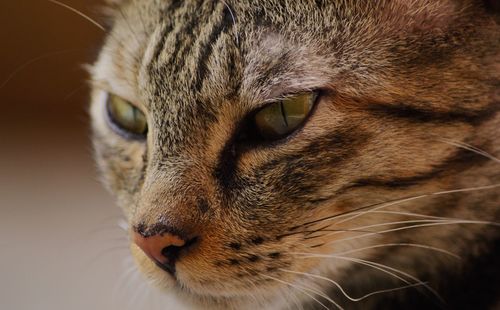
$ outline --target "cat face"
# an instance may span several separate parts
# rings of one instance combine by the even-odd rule
[[[458,230],[457,226],[383,233],[396,223],[417,220],[408,213],[435,216],[479,218],[456,195],[398,202],[379,210],[377,203],[469,186],[485,186],[490,180],[487,172],[482,183],[463,183],[462,172],[479,167],[491,164],[485,158],[456,146],[467,141],[491,147],[491,135],[481,135],[483,131],[497,132],[494,101],[498,99],[498,26],[481,5],[466,1],[296,1],[257,1],[237,3],[221,1],[144,1],[116,3],[112,12],[113,23],[99,59],[92,69],[93,90],[92,111],[96,156],[104,181],[126,213],[132,233],[148,237],[168,233],[191,243],[176,254],[175,272],[165,272],[133,241],[130,248],[141,269],[162,288],[208,305],[241,307],[255,303],[287,305],[290,294],[301,302],[333,286],[303,274],[326,275],[343,284],[358,283],[369,271],[351,274],[356,263],[337,254],[353,251],[349,257],[364,259],[382,256],[385,250],[367,248],[378,245],[426,241],[441,249]],[[393,263],[408,262],[407,267],[415,271],[430,253],[419,250],[391,258]],[[450,264],[447,257],[432,253],[431,265]],[[475,238],[481,228],[469,228],[461,234],[465,240]],[[371,278],[399,284],[398,280],[380,273]],[[488,193],[467,196],[494,202]],[[468,244],[447,246],[446,251],[460,250]],[[494,209],[479,215],[490,216]]]

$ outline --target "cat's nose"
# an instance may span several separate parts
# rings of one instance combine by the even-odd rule
[[[133,234],[133,241],[147,256],[161,268],[170,273],[175,275],[175,264],[181,252],[185,251],[197,241],[197,238],[186,240],[175,234],[168,231],[172,231],[166,227],[164,229],[156,230],[160,233],[152,234],[148,233],[141,229],[134,229]]]

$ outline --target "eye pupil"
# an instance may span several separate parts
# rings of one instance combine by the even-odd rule
[[[305,120],[311,111],[317,96],[315,92],[304,93],[288,97],[283,100],[274,103],[257,112],[254,119],[255,126],[264,140],[277,140],[295,131]]]
[[[107,108],[109,117],[111,122],[114,126],[113,126],[119,133],[125,135],[128,139],[129,137],[140,138],[144,138],[147,133],[147,121],[145,115],[139,109],[129,102],[122,98],[109,93],[107,101]]]

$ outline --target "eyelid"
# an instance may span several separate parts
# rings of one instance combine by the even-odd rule
[[[309,90],[302,90],[284,93],[283,95],[262,101],[261,104],[250,112],[250,114],[254,115],[258,113],[260,111],[274,104],[279,103],[287,99],[289,99],[299,95],[304,94],[310,93],[313,94],[313,105],[315,105],[318,98],[321,94],[323,92],[319,89],[311,89]]]
[[[108,97],[108,96],[113,95],[121,98],[144,114],[146,116],[148,115],[141,105],[136,104],[136,102],[128,99],[129,98],[120,95],[114,92],[106,91],[106,96],[105,98],[107,101]]]
[[[89,82],[92,87],[96,88],[105,93],[105,99],[107,99],[110,94],[120,97],[132,105],[146,115],[146,109],[143,108],[143,105],[137,104],[138,100],[133,99],[128,96],[122,94],[114,89],[113,88],[107,80],[103,79],[98,79],[92,78]]]
[[[302,94],[313,93],[320,94],[321,90],[317,88],[315,89],[306,89],[296,90],[285,92],[278,96],[275,96],[271,98],[263,100],[257,108],[257,110],[266,106],[270,104],[277,103],[285,100]]]

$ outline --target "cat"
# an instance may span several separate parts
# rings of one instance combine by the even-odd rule
[[[141,271],[156,285],[192,309],[492,309],[500,307],[500,159],[500,113],[500,27],[497,1],[463,0],[303,0],[289,1],[115,0],[108,3],[108,34],[97,61],[90,70],[93,88],[91,111],[95,157],[104,183],[118,201],[130,225],[131,251]]]

